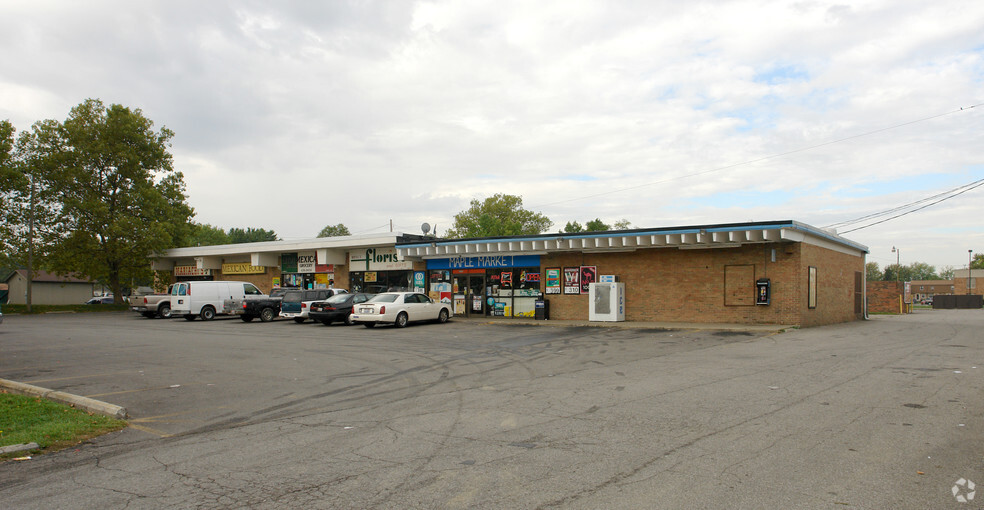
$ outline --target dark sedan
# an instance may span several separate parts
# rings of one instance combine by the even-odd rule
[[[85,302],[84,304],[89,305],[110,304],[114,304],[114,296],[103,296],[101,297],[94,297]]]
[[[323,301],[319,301],[312,303],[309,311],[309,318],[325,325],[329,325],[333,322],[343,322],[347,325],[353,324],[350,315],[352,313],[353,305],[365,302],[376,295],[369,293],[345,293],[334,295]]]

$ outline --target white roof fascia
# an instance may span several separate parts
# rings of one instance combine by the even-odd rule
[[[414,243],[397,248],[403,257],[418,259],[446,258],[480,252],[484,254],[532,255],[546,252],[616,252],[647,248],[699,249],[734,248],[742,245],[772,243],[786,241],[807,243],[850,255],[863,256],[868,252],[867,247],[840,237],[836,233],[816,228],[803,223],[786,221],[773,224],[717,227],[681,229],[659,229],[650,234],[644,232],[591,234],[561,234],[543,237],[530,244],[529,238],[460,240]]]
[[[394,246],[401,233],[389,233],[385,235],[372,234],[366,235],[330,237],[291,241],[274,241],[193,247],[175,248],[167,250],[156,258],[162,259],[166,257],[170,259],[236,255],[249,255],[259,253],[288,253],[298,251],[315,251],[321,249],[353,249],[386,246]]]

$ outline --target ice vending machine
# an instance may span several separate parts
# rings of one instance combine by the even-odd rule
[[[607,283],[589,283],[589,321],[598,321],[619,322],[625,320],[625,292],[624,283],[618,282],[611,282]]]

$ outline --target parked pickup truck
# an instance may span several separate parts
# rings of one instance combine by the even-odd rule
[[[171,286],[169,286],[166,294],[152,293],[154,294],[134,294],[129,297],[130,309],[148,318],[162,318],[167,319],[171,317],[171,311],[170,298]]]
[[[258,317],[262,322],[268,322],[273,320],[278,317],[281,309],[281,304],[282,296],[249,295],[241,299],[225,299],[223,305],[224,314],[237,315],[245,322],[249,322]]]

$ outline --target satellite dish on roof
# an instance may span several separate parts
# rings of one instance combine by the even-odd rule
[[[425,222],[421,225],[421,229],[424,235],[426,235],[430,232],[431,228],[430,224]]]

